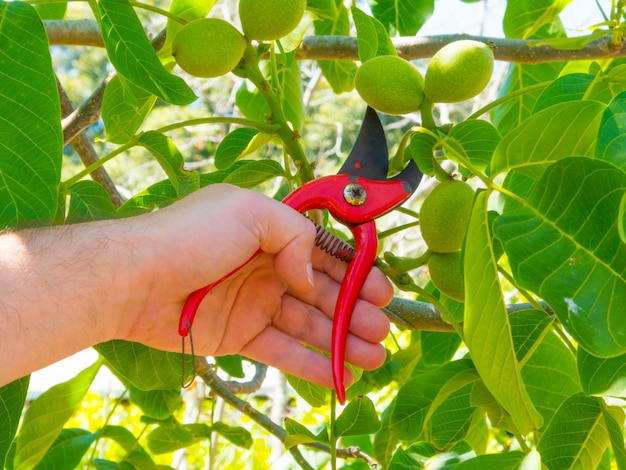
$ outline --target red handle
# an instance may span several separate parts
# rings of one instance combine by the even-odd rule
[[[354,307],[364,283],[376,261],[378,242],[375,221],[370,221],[351,228],[355,241],[355,256],[349,264],[340,288],[333,321],[331,353],[333,380],[338,400],[342,405],[345,401],[344,370],[345,350],[347,335]]]
[[[257,251],[247,260],[241,265],[237,267],[218,280],[204,287],[193,292],[188,296],[181,312],[178,329],[180,336],[184,337],[188,336],[190,327],[193,323],[195,316],[200,305],[205,296],[212,290],[235,274],[253,260],[261,253],[261,249],[257,249]]]

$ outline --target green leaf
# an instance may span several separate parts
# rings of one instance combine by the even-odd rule
[[[35,8],[39,17],[43,20],[60,20],[64,19],[67,9],[67,2],[61,2],[57,3],[46,3],[36,4]]]
[[[243,127],[234,130],[224,137],[224,138],[217,148],[215,154],[215,165],[217,169],[224,170],[230,167],[237,160],[246,155],[251,153],[260,146],[254,145],[255,137],[259,136],[259,131],[255,129]]]
[[[534,106],[533,114],[560,103],[571,101],[579,101],[583,100],[590,86],[594,83],[595,78],[592,74],[578,73],[572,73],[560,77],[555,80],[546,88],[542,92]]]
[[[426,331],[420,331],[422,355],[421,361],[424,365],[431,366],[439,366],[451,361],[454,355],[457,351],[462,341],[459,335],[455,333]]]
[[[168,179],[156,183],[134,195],[118,208],[118,213],[120,217],[127,217],[151,212],[157,209],[165,207],[171,204],[177,200],[178,196],[171,181]],[[203,179],[201,174],[200,179]]]
[[[596,468],[609,444],[609,437],[606,422],[603,417],[602,404],[600,399],[592,397],[586,397],[581,393],[568,398],[558,410],[542,435],[537,447],[542,457],[542,464],[551,469]]]
[[[27,394],[30,380],[30,376],[26,376],[1,387],[0,388],[0,422],[5,423],[0,429],[0,468],[4,468],[5,462],[10,449],[13,444],[14,439],[20,420]]]
[[[509,321],[511,325],[512,336],[517,360],[521,366],[530,358],[540,343],[542,339],[554,322],[554,318],[542,311],[534,310],[526,310],[515,312],[509,315]]]
[[[401,387],[396,395],[390,419],[390,425],[395,435],[400,439],[410,441],[420,438],[427,428],[426,424],[442,405],[446,409],[445,401],[457,391],[477,380],[478,376],[471,361],[465,359],[447,363],[436,369],[415,376]],[[471,416],[474,411],[467,407]],[[453,409],[456,404],[452,404]]]
[[[139,87],[117,74],[107,84],[103,96],[101,113],[106,132],[106,138],[108,142],[120,144],[128,142],[135,134],[153,107],[157,99],[155,95]]]
[[[428,468],[432,458],[436,458],[437,452],[428,442],[416,442],[408,447],[406,450],[398,448],[393,457],[390,463],[389,470],[410,470]],[[447,460],[445,457],[449,457],[454,455],[451,451],[442,459],[441,464],[446,468]]]
[[[590,395],[626,398],[626,354],[624,354],[610,358],[602,358],[594,356],[583,349],[579,347],[577,356],[578,370],[584,393]]]
[[[329,391],[327,388],[312,383],[298,377],[287,374],[288,383],[293,387],[297,394],[313,407],[318,407],[326,405],[328,403]]]
[[[471,163],[473,167],[480,171],[484,171],[489,167],[493,153],[501,139],[500,134],[492,124],[486,121],[480,120],[466,120],[454,126],[444,139],[444,143],[454,148],[456,152],[462,156]],[[444,151],[448,158],[461,164],[453,153],[449,151]]]
[[[116,218],[118,215],[115,207],[107,190],[100,184],[91,180],[83,180],[76,183],[69,188],[70,194],[70,202],[67,216],[66,223],[75,223]]]
[[[304,119],[303,90],[299,65],[298,61],[293,60],[278,68],[277,75],[278,83],[272,85],[279,90],[279,102],[284,112],[286,120],[296,129],[300,128]],[[268,103],[259,90],[244,80],[236,94],[236,104],[246,118],[254,121],[265,122],[271,113]],[[271,63],[261,64],[266,76],[271,75]]]
[[[613,450],[613,455],[616,466],[618,470],[622,470],[626,469],[626,451],[623,431],[625,414],[623,409],[616,406],[608,406],[603,402],[601,402],[603,418],[606,424],[610,442]]]
[[[138,389],[130,383],[126,383],[129,393],[130,401],[140,408],[145,416],[157,419],[165,419],[173,414],[182,404],[180,389],[170,390],[166,389],[160,390],[150,390],[146,391]]]
[[[350,436],[370,434],[377,432],[381,426],[375,407],[371,400],[366,396],[361,396],[350,401],[346,407],[338,417],[335,423],[335,432],[337,436]]]
[[[420,470],[425,468],[424,464],[421,459],[417,458],[412,454],[408,452],[401,447],[399,447],[395,451],[391,460],[389,464],[389,470]]]
[[[621,241],[626,245],[626,192],[621,199],[620,206],[618,210],[618,217],[617,221],[618,227],[618,231]]]
[[[595,147],[598,130],[605,105],[594,101],[577,101],[558,104],[539,112],[524,122],[515,130],[506,135],[495,149],[491,166],[491,174],[496,174],[513,169],[517,169],[535,178],[541,175],[548,163],[572,155],[591,156]]]
[[[390,426],[390,417],[393,404],[383,411],[381,418],[381,429],[374,435],[373,454],[376,459],[384,468],[388,468],[393,452],[398,447],[399,439],[394,435]]]
[[[199,188],[199,175],[197,172],[184,169],[184,158],[172,140],[168,137],[156,131],[147,131],[140,136],[139,144],[149,150],[159,163],[172,183],[179,197],[183,197]]]
[[[521,451],[511,451],[498,454],[491,454],[481,455],[464,461],[452,467],[452,470],[482,470],[487,469],[510,470],[528,469],[528,470],[541,468],[541,459],[538,453],[534,451],[527,455]]]
[[[521,377],[520,365],[516,357],[509,318],[503,298],[498,276],[498,270],[492,247],[487,208],[488,192],[480,192],[476,197],[468,229],[464,255],[466,295],[464,325],[465,340],[476,368],[488,389],[491,393],[511,416],[519,432],[526,434],[532,430],[540,428],[542,421],[541,416],[533,406]]]
[[[158,454],[170,453],[182,448],[188,447],[211,437],[211,427],[203,423],[199,423],[183,425],[177,423],[173,425],[160,426],[152,430],[147,437],[147,442],[149,450],[154,454]]]
[[[137,16],[129,0],[99,0],[98,5],[98,10],[100,17],[100,25],[105,45],[109,58],[119,74],[137,86],[157,96],[167,102],[178,105],[185,105],[195,101],[197,97],[183,79],[169,73],[162,64],[146,35],[141,22]]]
[[[503,137],[516,128],[531,115],[536,102],[544,88],[557,78],[564,65],[563,63],[545,63],[536,65],[520,64],[511,64],[506,78],[498,97],[503,98],[516,93],[521,93],[513,99],[509,98],[491,113],[492,122]]]
[[[0,227],[23,226],[38,221],[51,222],[56,214],[58,199],[58,186],[60,181],[63,141],[60,118],[61,114],[56,82],[52,67],[47,36],[42,23],[33,7],[23,2],[0,2],[0,94]]]
[[[581,387],[577,374],[575,357],[571,350],[565,345],[560,337],[553,329],[549,329],[523,364],[521,374],[528,393],[534,405],[544,419],[544,426],[548,424],[554,414],[561,404],[570,396],[581,391]]]
[[[603,357],[615,356],[626,352],[626,322],[622,307],[626,301],[626,246],[619,238],[617,227],[618,209],[626,187],[626,174],[606,162],[580,157],[562,159],[551,165],[534,187],[530,195],[523,204],[514,205],[499,217],[494,226],[497,236],[503,243],[515,278],[520,286],[533,291],[548,303],[564,326],[580,345],[593,354]]]
[[[24,470],[33,468],[44,456],[60,434],[65,424],[78,408],[101,366],[101,361],[97,361],[70,380],[54,386],[47,390],[31,403],[24,415],[22,424],[16,440],[16,451],[14,466],[15,470]]]
[[[224,183],[229,183],[244,188],[253,188],[270,179],[281,176],[285,174],[283,167],[277,162],[272,160],[261,160],[259,161],[246,161],[245,164],[235,170],[224,178]]]
[[[313,22],[316,36],[350,36],[350,24],[348,10],[343,2],[331,2],[332,4],[323,10],[318,19]],[[358,67],[352,60],[319,60],[318,64],[324,76],[335,93],[338,94],[354,90],[354,76]],[[307,7],[310,8],[310,3],[307,1]]]
[[[59,436],[38,464],[33,468],[36,470],[72,470],[76,468],[87,451],[98,437],[98,433],[92,433],[86,430],[77,428],[66,428],[61,431]]]
[[[598,134],[598,140],[595,153],[596,158],[611,162],[626,172],[626,161],[624,158],[624,148],[626,148],[626,134],[625,130],[626,122],[626,92],[622,92],[613,99],[603,114]]]
[[[253,443],[253,439],[249,431],[240,426],[231,426],[219,421],[213,424],[213,430],[230,442],[235,445],[249,450]]]
[[[597,72],[598,77],[587,92],[587,99],[592,100],[600,101],[604,103],[608,103],[617,95],[622,92],[626,91],[626,84],[624,80],[626,77],[626,64],[611,67],[605,74],[601,71]],[[619,62],[613,62],[616,64]]]
[[[219,356],[215,357],[215,359],[217,366],[226,372],[232,377],[237,378],[244,378],[245,374],[243,368],[242,356],[239,354],[235,354],[233,355]]]
[[[417,132],[411,136],[410,142],[407,148],[407,152],[416,163],[423,174],[429,176],[435,176],[434,153],[435,146],[438,144],[436,137],[429,133],[421,132]]]
[[[436,408],[425,425],[426,430],[425,435],[428,441],[437,449],[448,449],[459,441],[464,440],[468,432],[476,414],[480,415],[484,415],[483,410],[476,410],[471,403],[471,393],[473,386],[473,382],[471,382],[455,390],[447,396],[445,400]]]
[[[104,465],[99,464],[95,461],[97,469],[103,468],[107,469],[111,468],[128,470],[141,469],[154,469],[154,463],[148,454],[140,444],[132,432],[121,426],[111,425],[107,425],[101,429],[99,437],[103,439],[110,439],[117,443],[126,453],[122,461],[118,464],[111,462],[104,461]]]
[[[188,376],[182,378],[182,356],[178,353],[172,353],[154,349],[139,343],[120,340],[115,340],[99,344],[94,347],[104,358],[108,367],[123,381],[129,382],[140,390],[179,390],[183,382],[188,380],[193,369],[190,357],[186,358],[187,362],[185,366]]]
[[[513,38],[527,39],[533,36],[538,32],[540,28],[556,19],[560,13],[572,0],[517,0],[519,1],[508,2],[505,12],[503,22],[503,26],[506,37]]]
[[[378,19],[389,31],[396,32],[401,36],[414,36],[432,15],[434,11],[434,0],[375,0],[371,6],[374,17]]]
[[[358,52],[360,60],[362,63],[374,57],[382,55],[389,55],[398,56],[397,52],[384,26],[376,19],[366,14],[356,7],[352,7],[351,11],[355,24],[357,36]]]
[[[325,427],[316,435],[303,425],[290,418],[285,418],[284,425],[286,432],[284,443],[285,449],[290,449],[297,445],[313,443],[320,443],[326,445],[329,443],[328,431],[326,427]]]

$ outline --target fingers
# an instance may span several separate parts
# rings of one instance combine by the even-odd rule
[[[377,308],[363,301],[361,306],[356,310],[353,316],[352,329],[346,338],[345,357],[346,361],[366,370],[371,370],[380,366],[385,361],[385,349],[378,343],[384,339],[389,329],[389,322],[380,312]],[[333,326],[330,318],[315,308],[292,297],[286,297],[283,301],[283,313],[274,319],[273,326],[282,332],[294,338],[300,342],[326,352],[331,351],[331,334]],[[373,323],[380,326],[372,328],[368,327],[370,319],[374,319]],[[379,315],[383,317],[375,318]]]
[[[258,216],[254,224],[258,227],[260,248],[267,253],[275,254],[274,267],[278,275],[295,290],[306,291],[312,289],[314,280],[313,276],[312,253],[314,248],[315,230],[314,225],[300,213],[285,205],[273,200],[265,198],[268,207],[266,211],[254,213]]]
[[[242,349],[241,353],[245,356],[277,368],[286,373],[296,376],[325,387],[332,388],[333,384],[330,359],[305,347],[294,338],[270,326]],[[345,385],[349,386],[354,380],[353,373],[345,367]]]
[[[394,294],[393,287],[385,275],[377,268],[373,267],[360,293],[360,297],[380,307],[386,306],[391,300]],[[313,252],[313,264],[316,270],[327,274],[335,281],[341,283],[344,277],[347,266],[348,264],[331,256],[316,248]]]
[[[376,304],[363,299],[358,299],[352,314],[350,326],[350,332],[370,342],[375,343],[382,341],[387,336],[390,327],[389,320]],[[329,276],[315,271],[315,288],[307,292],[291,292],[292,296],[303,303],[317,309],[330,319],[334,317],[336,303],[340,288],[340,284]],[[367,281],[361,295],[365,297],[371,297],[371,293],[365,292],[368,285]],[[280,318],[284,318],[288,315],[284,313]]]

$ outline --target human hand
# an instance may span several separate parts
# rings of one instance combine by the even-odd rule
[[[329,352],[334,308],[346,264],[324,253],[314,246],[315,231],[312,223],[289,207],[259,194],[225,185],[214,185],[197,192],[168,208],[138,219],[149,239],[145,244],[155,248],[147,257],[158,260],[158,268],[143,276],[152,276],[147,284],[144,278],[141,284],[151,286],[130,307],[120,323],[119,336],[165,350],[179,351],[178,320],[184,301],[192,291],[214,282],[242,264],[260,247],[263,252],[237,273],[210,292],[199,309],[193,328],[195,352],[204,355],[241,354],[321,385],[332,387],[330,359],[305,346]],[[346,347],[346,360],[361,368],[372,369],[381,365],[385,358],[384,348],[379,344],[389,332],[389,322],[379,308],[389,302],[393,293],[390,283],[380,271],[374,269],[366,282],[354,311]],[[346,370],[346,382],[350,383],[352,375]],[[147,261],[146,267],[155,265]]]

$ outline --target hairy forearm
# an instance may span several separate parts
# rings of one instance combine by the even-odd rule
[[[0,371],[0,386],[96,343],[115,337],[117,324],[132,300],[127,295],[139,263],[133,263],[132,257],[137,256],[134,244],[139,235],[133,233],[133,225],[116,222],[101,222],[88,224],[4,233],[0,237],[0,355],[3,359]]]

